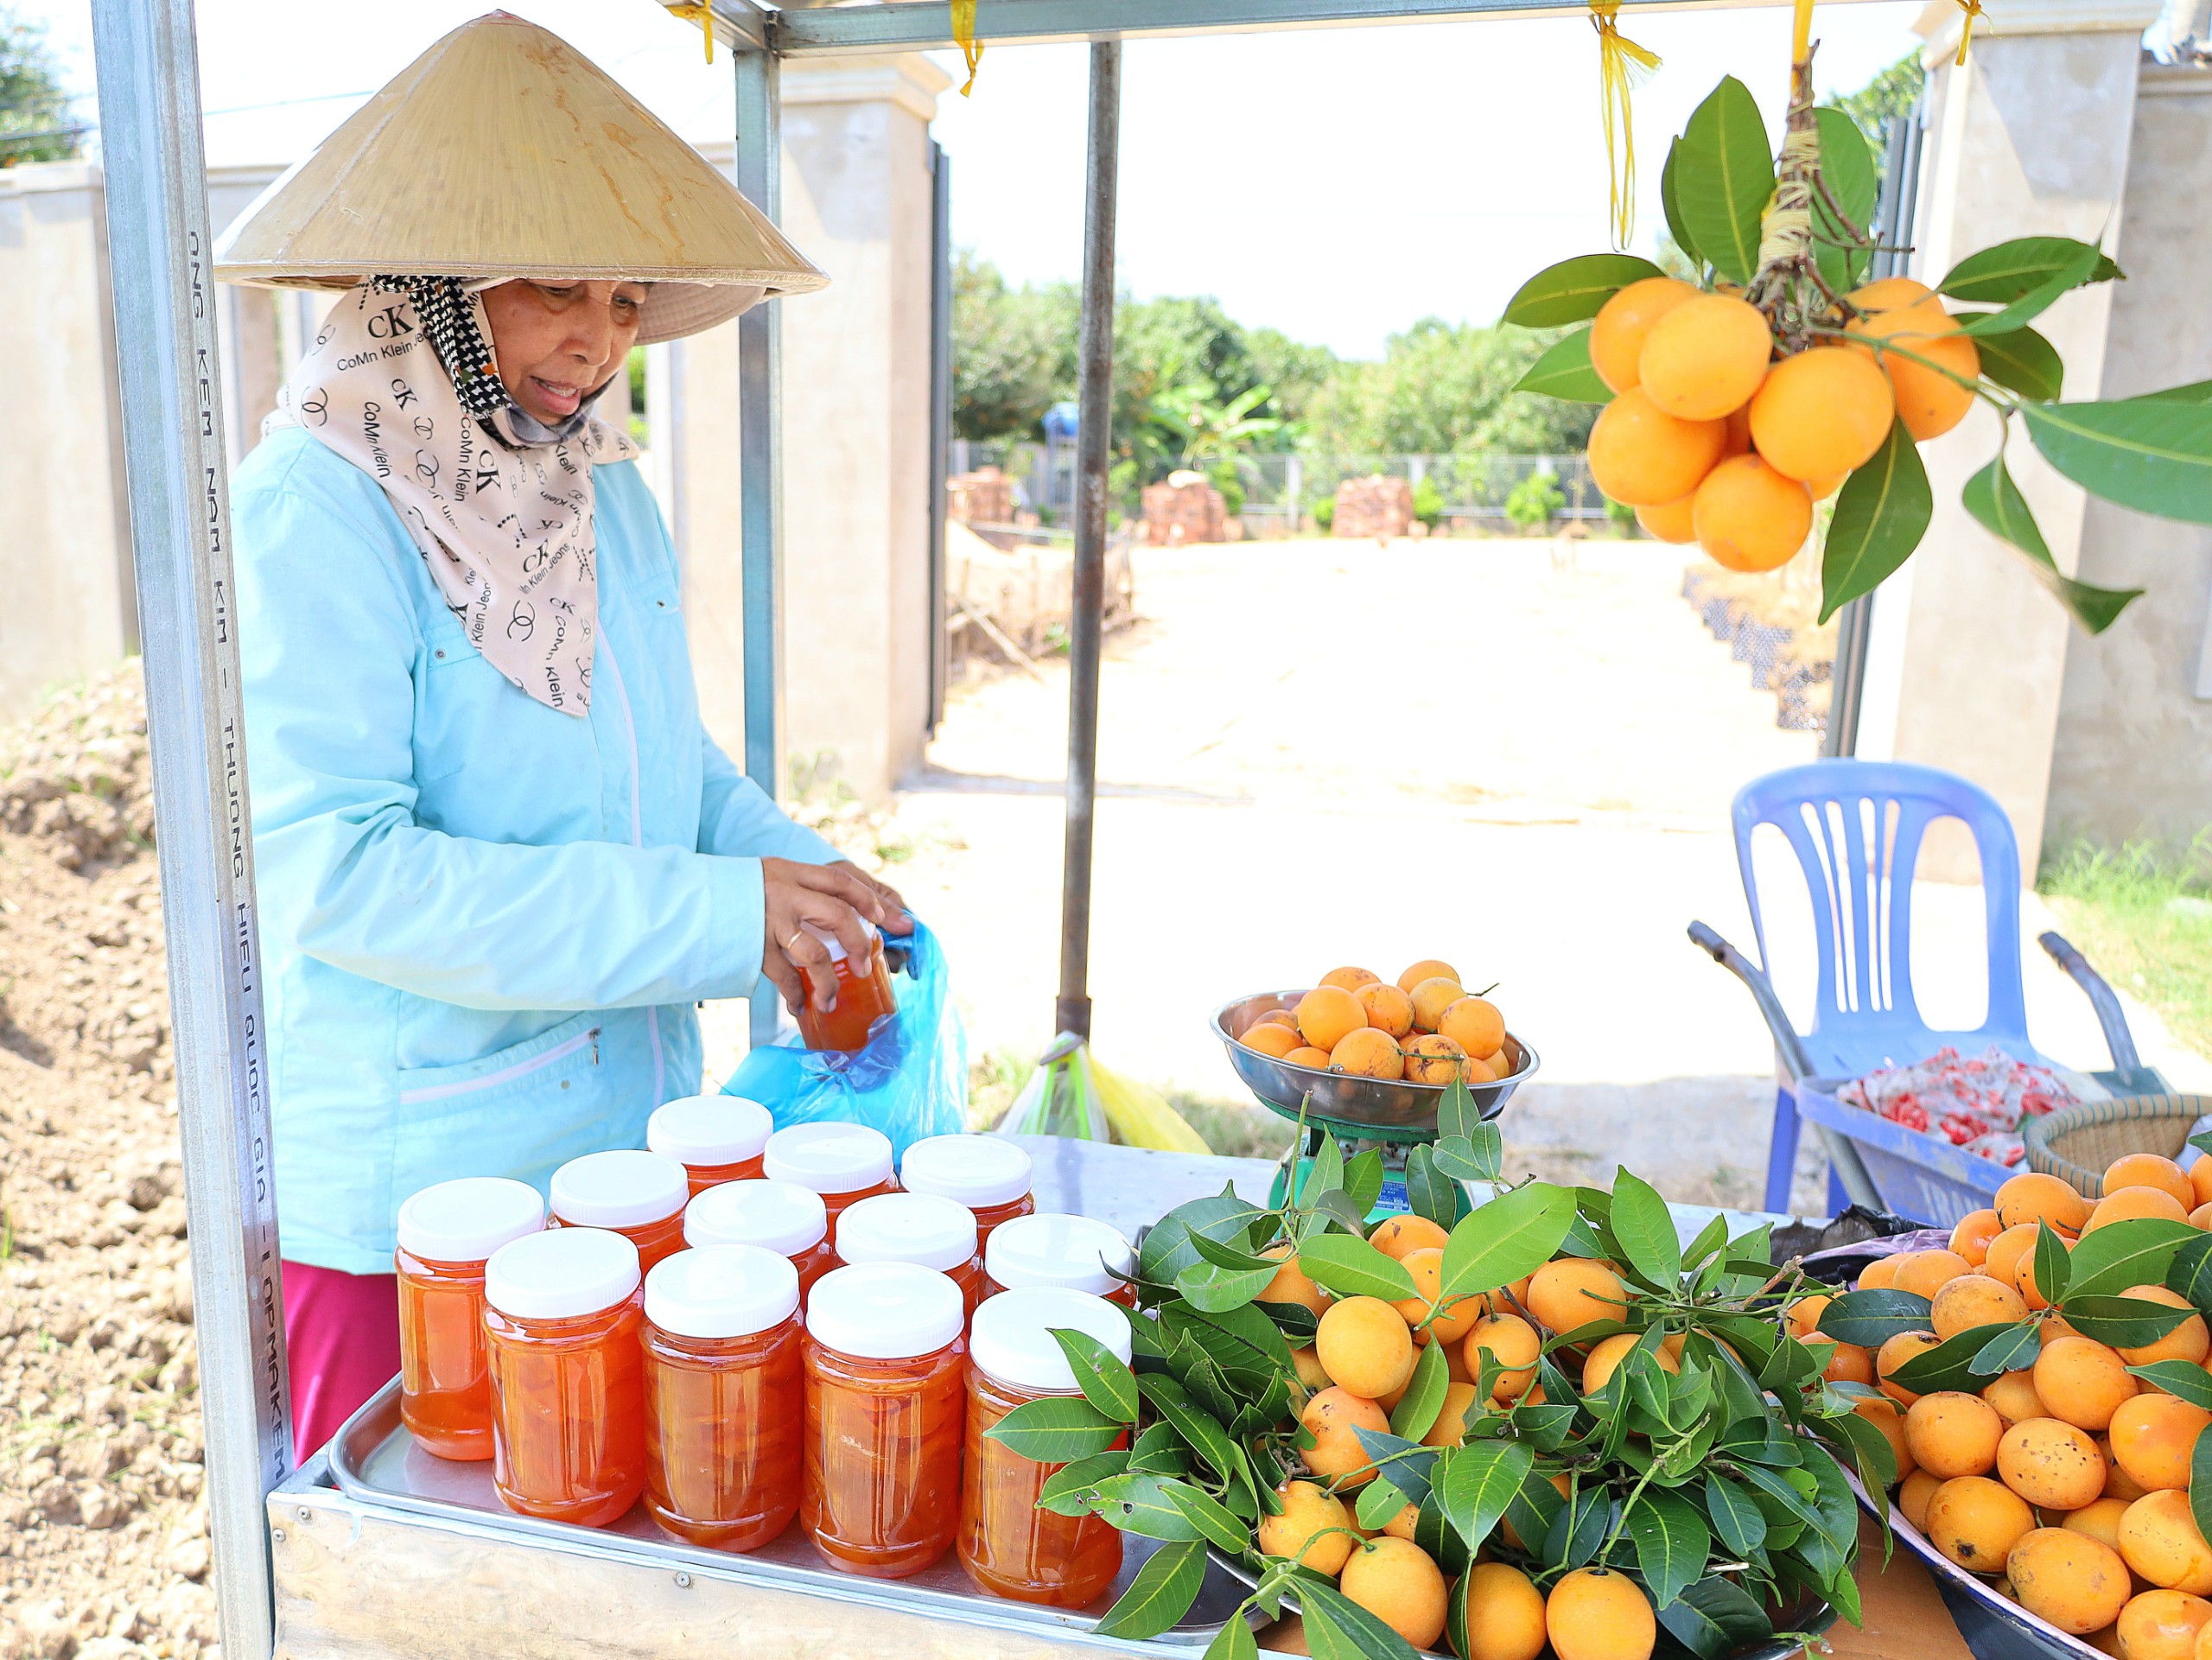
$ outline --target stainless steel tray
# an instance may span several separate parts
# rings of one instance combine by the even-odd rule
[[[883,1581],[835,1568],[795,1523],[778,1539],[749,1553],[734,1554],[694,1544],[662,1530],[641,1504],[606,1529],[588,1529],[513,1514],[496,1497],[490,1461],[459,1462],[424,1452],[402,1423],[397,1377],[347,1421],[327,1450],[331,1476],[340,1491],[351,1498],[422,1515],[497,1523],[503,1532],[552,1544],[617,1542],[625,1553],[677,1568],[693,1565],[818,1597],[897,1604],[918,1614],[1064,1633],[1089,1632],[1158,1546],[1150,1540],[1126,1535],[1123,1568],[1111,1591],[1087,1610],[1072,1612],[1003,1600],[979,1589],[950,1549],[938,1564],[911,1578]],[[1202,1648],[1217,1633],[1246,1593],[1235,1579],[1214,1567],[1189,1615],[1156,1642]]]

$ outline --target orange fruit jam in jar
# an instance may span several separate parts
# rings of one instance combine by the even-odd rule
[[[733,1551],[749,1550],[778,1536],[795,1516],[799,1502],[804,1409],[798,1275],[788,1258],[762,1248],[740,1245],[689,1250],[671,1257],[645,1277],[642,1344],[645,1365],[646,1506],[663,1528],[690,1542]]]
[[[998,1225],[1033,1212],[1032,1160],[1021,1145],[1001,1135],[950,1135],[918,1140],[907,1148],[899,1164],[899,1184],[907,1192],[933,1194],[963,1205],[974,1213],[982,1239],[986,1242]]]
[[[834,1001],[830,1009],[819,1009],[812,1000],[818,983],[816,970],[799,965],[806,1000],[798,1013],[798,1024],[804,1046],[816,1051],[857,1052],[866,1046],[874,1022],[896,1013],[896,1004],[881,938],[872,931],[872,944],[868,962],[855,965],[842,942],[829,931],[803,924],[830,955]]]
[[[543,1230],[545,1206],[534,1188],[505,1178],[477,1177],[438,1183],[411,1196],[398,1211],[395,1257],[400,1337],[403,1422],[425,1451],[451,1460],[481,1460],[493,1457],[493,1413],[483,1326],[485,1263],[502,1246]]]
[[[690,1190],[684,1167],[674,1159],[640,1150],[613,1150],[583,1155],[557,1167],[550,1181],[550,1226],[604,1229],[623,1235],[638,1248],[643,1274],[683,1247],[683,1220]]]
[[[802,1299],[810,1292],[816,1282],[839,1264],[828,1237],[827,1209],[820,1194],[793,1182],[765,1179],[722,1184],[695,1198],[685,1211],[685,1241],[693,1248],[741,1245],[763,1248],[789,1259],[796,1269]]]
[[[1011,1221],[993,1232],[985,1249],[986,1296],[1020,1288],[1047,1288],[1082,1291],[1132,1308],[1135,1306],[1135,1288],[1123,1277],[1135,1275],[1135,1254],[1128,1238],[1110,1224],[1090,1218],[1068,1214],[1039,1213]]]
[[[1046,1480],[1064,1466],[1032,1461],[986,1434],[1020,1405],[1046,1398],[1076,1398],[1080,1389],[1052,1331],[1080,1330],[1127,1364],[1130,1355],[1131,1326],[1124,1310],[1090,1294],[1038,1287],[995,1295],[977,1311],[970,1337],[961,1523],[957,1542],[961,1561],[979,1587],[1002,1598],[1071,1608],[1084,1608],[1109,1589],[1122,1566],[1122,1536],[1110,1523],[1095,1516],[1065,1517],[1037,1510],[1036,1502]]]
[[[838,1218],[845,1210],[863,1199],[896,1191],[892,1142],[881,1132],[863,1125],[824,1120],[779,1129],[769,1137],[763,1155],[764,1173],[770,1179],[795,1182],[822,1195],[826,1207],[830,1242],[835,1244]]]
[[[645,1485],[646,1467],[639,1251],[628,1237],[608,1231],[572,1226],[530,1236],[502,1247],[486,1264],[485,1326],[493,1402],[493,1483],[503,1503],[520,1514],[595,1527],[613,1523],[632,1509]]]
[[[906,1263],[873,1263],[840,1268],[820,1280],[808,1301],[804,1345],[805,1405],[801,1523],[826,1559],[847,1571],[879,1578],[908,1577],[933,1565],[952,1542],[959,1521],[966,1354],[960,1288],[941,1273]]]
[[[774,1124],[766,1107],[743,1097],[719,1094],[683,1097],[667,1102],[654,1110],[647,1121],[646,1141],[650,1152],[675,1160],[685,1167],[691,1197],[714,1186],[762,1175],[761,1154]]]
[[[837,1254],[843,1263],[906,1262],[946,1274],[963,1291],[963,1319],[972,1317],[982,1294],[983,1269],[977,1247],[977,1218],[963,1205],[930,1194],[896,1193],[864,1199],[849,1208],[842,1220],[836,1240]]]

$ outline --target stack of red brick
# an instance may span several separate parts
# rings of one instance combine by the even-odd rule
[[[1334,537],[1389,540],[1410,535],[1414,520],[1412,486],[1407,479],[1376,474],[1342,481],[1335,493],[1332,534]]]

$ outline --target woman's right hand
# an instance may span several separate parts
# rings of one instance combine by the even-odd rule
[[[877,891],[849,866],[816,865],[769,856],[762,859],[766,921],[762,954],[762,973],[773,983],[795,1015],[807,999],[800,969],[809,970],[814,984],[816,1006],[825,1011],[835,1005],[835,977],[830,950],[802,925],[810,924],[835,936],[856,964],[865,964],[871,959],[877,941],[868,924],[881,927],[895,920]]]

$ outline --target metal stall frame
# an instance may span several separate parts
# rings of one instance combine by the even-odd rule
[[[270,1143],[224,440],[193,0],[92,0],[115,322],[163,895],[216,1588],[227,1660],[258,1660],[275,1652],[270,1495],[288,1480],[293,1462]],[[1085,41],[1094,45],[1084,332],[1085,429],[1101,438],[1111,366],[1113,154],[1117,119],[1099,115],[1118,87],[1121,41],[1211,34],[1585,14],[1585,0],[976,0],[975,35],[996,45]],[[772,218],[780,195],[779,72],[784,59],[950,48],[956,42],[947,0],[890,0],[785,11],[743,0],[710,0],[709,24],[734,58],[736,183]],[[772,797],[782,794],[782,598],[778,309],[763,304],[743,315],[739,337],[746,772]],[[1065,933],[1087,920],[1097,663],[1095,646],[1075,664]],[[1104,444],[1084,444],[1081,518],[1093,563],[1103,542]],[[1624,0],[1630,9],[1740,10],[1776,0]],[[1063,975],[1061,1027],[1088,1009],[1078,964]],[[773,995],[753,999],[754,1033],[774,1030]],[[1129,1651],[1141,1645],[1092,1641],[1084,1646]]]

